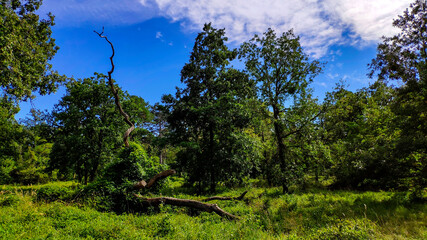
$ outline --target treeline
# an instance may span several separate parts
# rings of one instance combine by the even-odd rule
[[[284,192],[303,189],[311,182],[329,181],[331,187],[370,190],[389,189],[410,190],[418,196],[427,185],[427,60],[426,12],[420,2],[413,3],[393,24],[402,30],[398,35],[384,39],[378,46],[377,56],[369,65],[369,75],[376,83],[355,92],[346,89],[345,83],[341,82],[321,101],[313,97],[310,84],[317,75],[321,74],[324,63],[312,60],[304,52],[296,35],[291,31],[278,35],[270,29],[233,50],[228,47],[224,29],[216,29],[207,23],[197,37],[190,58],[181,71],[182,88],[177,88],[176,94],[163,96],[162,102],[151,106],[143,98],[119,91],[123,107],[137,127],[131,135],[131,148],[124,148],[122,138],[127,126],[116,108],[113,95],[106,82],[106,76],[97,73],[92,77],[77,80],[58,75],[48,63],[57,49],[50,35],[54,19],[40,21],[34,12],[40,5],[40,1],[21,2],[1,0],[0,8],[2,16],[12,16],[1,19],[3,28],[11,30],[1,32],[3,39],[21,38],[41,44],[30,46],[43,48],[36,51],[44,61],[33,61],[27,56],[33,54],[31,49],[20,48],[19,42],[2,42],[2,49],[8,45],[12,52],[1,51],[1,78],[3,96],[0,102],[0,183],[36,183],[54,180],[76,180],[86,184],[102,177],[125,172],[130,176],[126,179],[148,178],[157,172],[170,166],[177,170],[189,185],[200,191],[214,191],[219,184],[230,186],[242,184],[250,178],[257,178],[272,186],[282,186]],[[17,103],[30,97],[33,90],[43,94],[50,93],[60,82],[66,82],[66,93],[50,113],[33,109],[30,116],[18,123],[14,117],[19,110]],[[34,34],[34,38],[23,38],[24,31],[11,31],[17,26],[22,26],[26,34]],[[245,64],[243,69],[234,68],[231,63],[237,60]],[[126,165],[124,159],[133,163]]]

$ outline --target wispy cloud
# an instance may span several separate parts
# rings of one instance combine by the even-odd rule
[[[160,32],[156,32],[156,37],[157,39],[161,39],[163,36],[164,35]]]
[[[162,16],[174,21],[181,21],[184,30],[195,32],[200,31],[204,23],[211,22],[217,27],[226,29],[227,35],[231,41],[237,44],[250,39],[254,34],[260,34],[264,32],[270,27],[279,32],[283,32],[293,28],[300,37],[303,45],[308,53],[315,57],[320,57],[330,54],[329,47],[333,45],[346,45],[363,46],[379,40],[382,35],[391,35],[397,31],[392,26],[392,19],[403,12],[413,0],[262,0],[123,0],[44,0],[40,13],[53,12],[60,26],[93,22],[98,22],[114,24],[131,24],[141,22],[155,17]]]
[[[327,54],[329,46],[336,44],[364,45],[379,40],[382,35],[389,35],[395,32],[392,26],[392,20],[406,8],[412,0],[299,0],[236,0],[232,1],[226,0],[139,0],[142,6],[156,6],[160,15],[175,21],[181,21],[185,29],[199,31],[205,22],[212,22],[216,27],[226,28],[227,35],[231,41],[239,43],[249,39],[255,34],[260,34],[270,27],[281,33],[293,28],[297,34],[301,36],[301,42],[308,52],[318,58]]]
[[[119,25],[124,24],[131,24],[144,21],[156,16],[155,7],[148,5],[143,5],[137,0],[44,0],[39,12],[42,15],[52,12],[55,16],[57,24],[61,26],[71,26],[89,22],[93,23],[96,22],[106,23]]]

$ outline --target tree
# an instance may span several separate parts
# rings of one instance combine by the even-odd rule
[[[254,86],[253,82],[249,81],[246,74],[229,67],[229,63],[237,56],[237,51],[227,49],[224,29],[215,29],[209,24],[205,24],[202,32],[198,34],[189,62],[183,68],[181,72],[181,81],[186,87],[178,89],[175,97],[169,96],[164,97],[166,105],[170,110],[169,121],[171,133],[183,149],[178,155],[178,165],[187,172],[190,183],[199,183],[200,190],[206,186],[210,186],[211,191],[215,191],[216,184],[220,181],[229,181],[248,174],[251,169],[254,145],[249,144],[242,130],[249,122],[246,101],[253,94]]]
[[[21,1],[17,0],[0,0],[0,81],[2,92],[15,100],[25,100],[32,97],[35,90],[42,95],[48,94],[56,90],[58,84],[64,81],[65,77],[52,70],[52,66],[49,62],[53,57],[59,48],[55,45],[55,41],[51,36],[52,33],[51,28],[54,24],[54,16],[49,13],[47,19],[40,20],[38,15],[34,12],[41,6],[42,0]]]
[[[401,132],[395,154],[395,157],[402,159],[409,168],[407,176],[411,183],[412,187],[410,187],[418,192],[427,186],[427,165],[425,160],[427,157],[427,97],[427,11],[424,1],[416,1],[400,16],[393,22],[393,26],[399,28],[402,32],[392,37],[383,37],[383,42],[378,45],[376,58],[372,60],[370,65],[371,71],[369,76],[374,77],[376,73],[379,80],[391,80],[402,84],[396,88],[396,94],[392,104],[392,108],[393,112],[396,116],[396,124]]]
[[[59,169],[59,173],[66,176],[70,174],[76,174],[79,181],[86,182],[93,181],[100,169],[112,159],[114,150],[120,146],[120,134],[126,129],[125,125],[115,107],[114,98],[108,85],[105,84],[105,75],[98,74],[94,77],[88,78],[81,80],[73,81],[67,84],[67,93],[54,108],[53,112],[53,116],[57,125],[57,130],[55,143],[52,149],[50,167],[53,169]],[[118,94],[124,101],[123,107],[129,110],[134,119],[142,125],[148,111],[144,101],[138,97],[130,96],[119,89]]]
[[[321,116],[322,127],[324,144],[328,146],[331,150],[332,160],[330,172],[336,179],[334,186],[357,189],[386,189],[398,187],[398,181],[407,168],[394,158],[392,154],[398,133],[395,129],[393,121],[395,117],[391,110],[391,105],[390,103],[393,98],[394,91],[383,83],[378,81],[369,87],[353,92],[346,90],[342,84],[337,86],[333,92],[327,94],[325,102],[329,107]]]
[[[305,94],[308,85],[313,79],[317,75],[321,72],[321,64],[317,61],[309,61],[299,42],[299,38],[295,36],[292,30],[284,33],[278,38],[273,30],[270,29],[261,36],[255,35],[255,37],[241,46],[240,51],[240,57],[244,58],[246,68],[251,75],[253,79],[259,83],[259,93],[260,99],[273,111],[272,118],[273,122],[278,154],[277,158],[280,164],[282,173],[285,174],[287,170],[290,166],[286,160],[286,155],[287,148],[284,142],[286,138],[300,131],[308,122],[304,119],[296,119],[295,128],[286,130],[284,125],[286,114],[286,105],[290,104],[292,100],[296,99],[300,96]],[[288,191],[288,183],[285,176],[282,181],[284,193]],[[308,121],[313,120],[311,117]]]
[[[13,176],[11,175],[12,171],[16,168],[16,160],[19,156],[20,141],[23,130],[21,126],[15,120],[14,116],[20,109],[13,105],[6,96],[2,98],[0,98],[0,164],[0,183],[5,184],[13,182]]]

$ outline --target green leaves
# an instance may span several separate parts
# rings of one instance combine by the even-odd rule
[[[237,54],[236,50],[229,50],[226,43],[225,33],[223,29],[215,29],[210,24],[206,24],[203,31],[197,37],[189,63],[185,64],[181,72],[181,80],[185,87],[177,90],[175,98],[165,96],[166,103],[170,109],[170,114],[168,119],[171,129],[172,135],[177,143],[181,143],[182,150],[178,155],[178,163],[189,175],[190,182],[197,182],[204,187],[209,183],[212,191],[218,181],[228,181],[232,178],[237,178],[248,174],[254,162],[246,158],[250,151],[237,152],[237,141],[236,137],[248,124],[250,119],[245,107],[249,98],[254,97],[255,82],[248,79],[246,74],[229,66],[230,62],[235,59]]]
[[[298,39],[291,30],[278,37],[272,29],[268,29],[263,36],[257,36],[242,45],[239,52],[239,58],[243,58],[245,63],[246,68],[253,80],[257,82],[259,96],[261,101],[273,112],[272,116],[275,138],[277,146],[277,161],[281,167],[282,174],[292,168],[290,161],[289,152],[285,153],[287,150],[284,142],[286,138],[302,130],[309,122],[315,119],[305,118],[314,112],[309,111],[305,112],[300,110],[299,114],[297,109],[306,109],[304,101],[311,99],[308,88],[308,84],[321,72],[322,66],[318,61],[309,62],[307,55],[303,51]],[[290,109],[293,109],[293,114],[284,111],[286,105],[291,105]],[[286,122],[294,122],[297,127],[285,126]],[[287,191],[286,178],[283,182],[284,191]]]
[[[79,180],[86,182],[93,181],[101,169],[112,160],[114,150],[120,146],[122,134],[127,128],[116,108],[113,96],[109,87],[105,82],[105,76],[101,74],[96,74],[95,77],[72,81],[67,84],[67,93],[55,107],[52,114],[56,123],[59,125],[56,134],[55,143],[52,150],[50,166],[53,169],[59,169],[59,173],[66,178],[76,173]],[[123,105],[140,125],[143,125],[149,118],[148,106],[142,98],[131,96],[117,88],[123,101]]]
[[[66,76],[60,76],[57,72],[52,70],[52,66],[49,62],[53,57],[59,48],[55,45],[55,41],[51,36],[52,32],[50,27],[54,25],[54,18],[50,13],[47,19],[39,20],[39,16],[34,13],[41,5],[41,0],[27,1],[23,3],[20,1],[13,1],[1,0],[0,5],[0,82],[3,93],[8,95],[19,101],[33,97],[33,92],[36,91],[42,95],[48,94],[56,90],[59,84],[65,81]]]

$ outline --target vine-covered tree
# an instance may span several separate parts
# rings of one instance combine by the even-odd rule
[[[292,30],[284,33],[278,37],[271,28],[261,36],[255,35],[255,37],[241,46],[240,51],[240,56],[244,59],[246,67],[252,77],[259,85],[259,93],[261,100],[273,111],[272,118],[277,147],[278,159],[282,173],[285,175],[290,166],[289,161],[286,160],[286,156],[287,148],[284,142],[286,138],[300,131],[307,123],[305,119],[295,119],[299,122],[293,125],[297,128],[285,129],[286,108],[292,101],[305,94],[309,83],[321,72],[321,64],[317,61],[309,61],[308,56],[304,53],[299,41],[299,37],[295,36]],[[288,191],[288,180],[285,176],[282,180],[284,193]],[[307,121],[314,120],[310,117]]]

